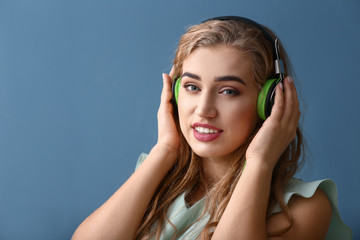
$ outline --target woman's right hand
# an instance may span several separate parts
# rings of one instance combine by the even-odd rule
[[[153,196],[162,180],[174,163],[179,149],[179,137],[172,113],[173,109],[171,102],[172,93],[171,88],[171,78],[168,74],[163,74],[163,87],[160,106],[158,112],[158,142],[150,152],[146,159],[136,171],[132,175],[109,199],[80,225],[74,234],[73,239],[134,239],[136,233],[143,217]],[[123,222],[118,220],[123,218]]]
[[[162,78],[163,76],[163,87],[161,95],[161,100],[157,115],[158,121],[158,138],[157,147],[163,148],[167,152],[175,155],[178,153],[180,144],[178,131],[173,117],[173,110],[174,112],[173,106],[171,102],[172,94],[172,80],[173,70],[172,68],[170,75],[163,73]]]

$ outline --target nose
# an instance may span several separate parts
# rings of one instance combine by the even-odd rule
[[[202,92],[204,93],[197,99],[198,101],[196,107],[195,112],[199,117],[204,118],[212,118],[216,116],[217,114],[216,108],[215,105],[215,98],[208,92]]]

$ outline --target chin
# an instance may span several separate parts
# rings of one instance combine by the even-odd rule
[[[224,149],[220,149],[222,150],[212,147],[200,148],[194,147],[196,148],[191,148],[195,154],[202,158],[223,158],[228,156],[232,153],[235,152],[230,150],[228,151],[224,151]]]

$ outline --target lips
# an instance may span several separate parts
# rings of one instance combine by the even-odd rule
[[[195,138],[199,141],[206,142],[212,141],[219,137],[222,133],[224,131],[208,124],[199,123],[195,123],[192,125],[193,129],[193,134]]]

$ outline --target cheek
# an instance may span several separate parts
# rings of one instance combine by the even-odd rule
[[[186,136],[185,131],[186,131],[186,127],[190,125],[189,120],[191,109],[190,111],[190,106],[184,102],[185,101],[180,102],[180,98],[179,97],[178,106],[178,112],[180,128],[182,133]]]
[[[179,93],[178,100],[178,106],[177,104],[179,118],[180,124],[185,123],[185,121],[188,121],[194,111],[196,107],[196,100],[192,97],[190,97],[183,93],[183,89],[181,88]]]
[[[179,123],[181,132],[184,134],[184,130],[185,120],[186,119],[184,115],[183,111],[178,108]]]
[[[258,116],[256,107],[256,103],[251,102],[245,106],[236,109],[235,108],[233,112],[229,114],[231,116],[229,120],[229,124],[234,124],[233,126],[243,132],[246,130],[245,132],[249,133],[252,131],[256,124],[258,119]]]

